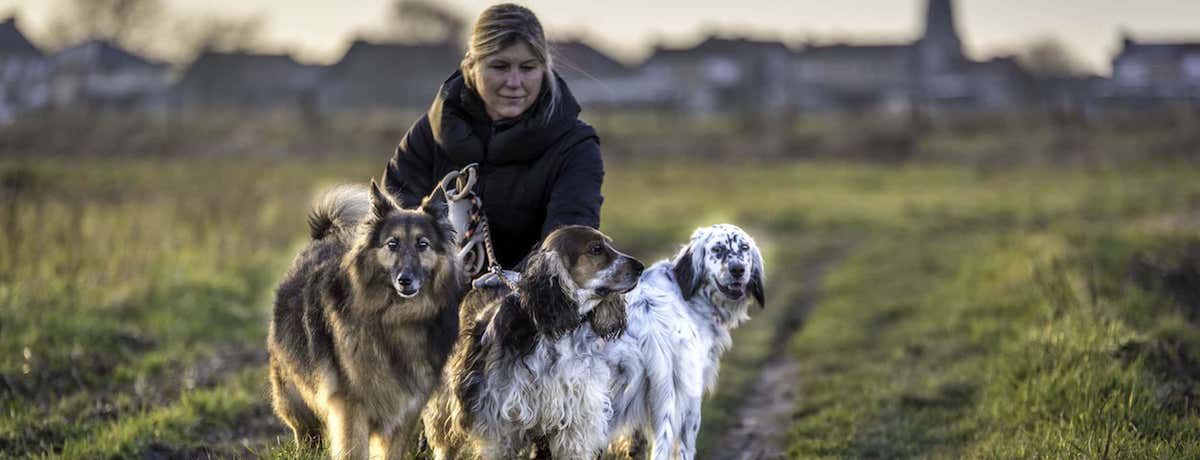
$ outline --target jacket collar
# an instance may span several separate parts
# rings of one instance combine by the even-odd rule
[[[522,163],[536,160],[556,141],[574,126],[581,109],[561,78],[556,78],[560,97],[551,117],[547,117],[549,97],[543,94],[531,109],[515,119],[492,122],[487,115],[482,101],[473,89],[467,87],[460,71],[455,71],[442,85],[428,112],[434,140],[455,164],[465,164],[473,162],[499,164]],[[479,132],[489,132],[491,136],[481,136]]]

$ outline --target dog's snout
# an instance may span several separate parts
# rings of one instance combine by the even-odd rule
[[[745,265],[740,262],[734,262],[729,265],[728,268],[731,275],[736,278],[741,278],[745,273]]]
[[[413,280],[410,276],[406,275],[399,275],[396,280],[399,285],[403,287],[409,287],[413,284]]]

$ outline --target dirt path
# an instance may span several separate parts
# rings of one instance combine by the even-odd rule
[[[711,458],[721,460],[753,460],[786,458],[786,447],[781,439],[790,425],[791,417],[795,406],[797,383],[799,379],[799,366],[794,358],[785,352],[775,354],[761,367],[756,383],[749,389],[748,396],[735,414],[733,428],[716,445],[721,447]],[[829,248],[820,252],[802,272],[803,288],[801,296],[791,308],[772,341],[772,350],[786,350],[791,338],[801,331],[806,318],[815,305],[824,276],[845,251],[845,248]]]

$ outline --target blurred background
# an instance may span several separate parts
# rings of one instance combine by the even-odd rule
[[[738,330],[715,393],[705,404],[700,458],[1200,458],[1200,41],[1200,2],[917,0],[666,2],[526,2],[547,27],[558,70],[600,134],[606,169],[602,226],[620,248],[649,262],[671,255],[696,227],[725,221],[745,227],[763,246],[768,266],[768,306]],[[439,85],[458,65],[473,18],[491,3],[471,0],[256,1],[142,0],[0,0],[0,458],[314,458],[321,453],[298,451],[267,403],[265,336],[274,287],[306,240],[305,218],[312,195],[332,185],[378,177],[402,135],[430,104]]]
[[[996,4],[991,2],[859,1],[837,7],[759,0],[735,7],[718,3],[642,5],[622,1],[601,9],[561,3],[538,7],[556,48],[558,67],[590,115],[642,113],[652,121],[678,120],[677,115],[738,120],[767,144],[745,149],[757,155],[806,155],[831,153],[794,129],[797,119],[849,114],[857,119],[899,123],[909,131],[940,122],[986,119],[1067,125],[1146,116],[1147,112],[1194,112],[1200,92],[1200,53],[1188,18],[1200,12],[1193,2],[1162,0],[1133,6],[1116,1]],[[372,1],[340,6],[318,2],[243,2],[227,5],[181,0],[6,0],[0,3],[3,77],[0,118],[4,131],[1,151],[75,152],[81,149],[69,139],[40,140],[36,125],[66,126],[94,116],[117,131],[138,131],[120,151],[154,154],[266,152],[311,153],[385,152],[411,120],[426,108],[439,84],[459,62],[471,21],[487,2]],[[264,128],[253,122],[215,145],[211,136],[191,136],[198,128],[234,118],[260,121],[283,116],[300,124],[309,140],[291,136],[294,145],[245,139],[245,130]],[[626,150],[624,131],[607,131],[617,150]]]

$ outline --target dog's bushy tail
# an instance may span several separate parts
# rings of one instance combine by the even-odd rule
[[[318,240],[330,235],[345,234],[350,234],[359,223],[363,221],[370,209],[370,198],[369,191],[365,186],[357,185],[339,185],[323,192],[315,199],[308,217],[308,223],[311,236],[313,240]]]

